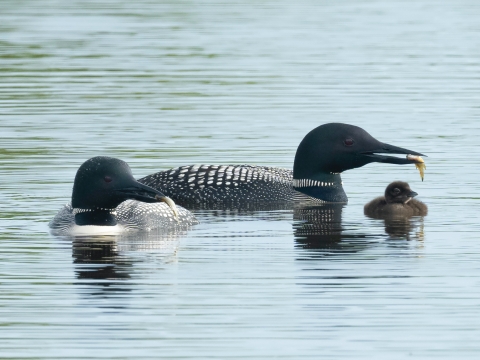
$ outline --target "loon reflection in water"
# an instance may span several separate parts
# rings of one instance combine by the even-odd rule
[[[297,247],[310,251],[308,258],[315,258],[330,255],[356,253],[362,251],[375,244],[382,238],[372,227],[364,228],[354,223],[342,221],[342,214],[345,204],[324,204],[319,206],[299,207],[294,209],[294,222],[293,227],[295,240]],[[423,219],[395,218],[397,219],[388,218],[380,220],[385,223],[384,231],[389,237],[386,239],[407,240],[423,240]]]
[[[294,222],[293,226],[295,241],[298,247],[308,250],[316,251],[323,250],[322,256],[329,254],[342,253],[355,253],[368,247],[371,241],[379,236],[357,233],[352,233],[347,230],[342,222],[342,213],[344,204],[325,204],[313,207],[302,207],[294,209]]]
[[[378,141],[360,127],[338,123],[330,123],[319,126],[308,133],[301,142],[297,149],[293,166],[293,171],[280,168],[246,165],[191,165],[163,171],[144,177],[138,181],[166,194],[179,204],[191,208],[198,205],[202,208],[240,207],[245,203],[292,208],[294,202],[306,200],[317,203],[331,202],[336,203],[346,203],[348,199],[344,191],[340,174],[344,171],[360,167],[373,162],[396,164],[414,164],[415,160],[389,156],[382,154],[399,154],[425,156],[417,152]]]
[[[157,229],[157,231],[128,233],[122,235],[88,236],[63,236],[64,240],[72,243],[72,256],[75,267],[75,273],[78,280],[78,285],[87,287],[86,295],[91,296],[111,297],[123,292],[132,291],[132,284],[129,280],[137,262],[135,252],[149,252],[151,256],[158,258],[164,263],[176,262],[179,243],[179,239],[187,232],[165,232]],[[143,259],[142,255],[137,259]]]
[[[74,262],[77,266],[75,271],[78,279],[121,280],[130,278],[130,273],[132,266],[132,262],[119,254],[118,249],[117,242],[114,236],[98,236],[91,239],[85,238],[74,238],[72,242],[72,255]],[[97,285],[105,286],[106,284],[103,282]]]

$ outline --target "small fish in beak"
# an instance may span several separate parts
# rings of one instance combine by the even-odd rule
[[[170,198],[166,196],[161,196],[157,194],[156,196],[155,194],[155,199],[159,201],[160,202],[165,202],[171,209],[174,214],[174,215],[178,222],[178,217],[179,215],[178,210],[174,201]]]
[[[420,156],[414,155],[409,155],[411,154],[407,155],[407,160],[413,161],[415,162],[415,166],[418,170],[420,174],[422,182],[423,182],[424,178],[424,171],[426,168],[426,166],[424,161]]]

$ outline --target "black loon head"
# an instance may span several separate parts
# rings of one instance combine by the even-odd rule
[[[416,192],[412,191],[408,183],[400,181],[391,182],[387,187],[385,191],[385,200],[387,204],[397,203],[402,204],[406,204],[416,196],[418,195]]]
[[[380,154],[400,154],[425,156],[417,152],[378,141],[363,129],[357,126],[340,123],[328,123],[315,128],[306,135],[299,145],[295,156],[293,173],[295,189],[325,201],[340,202],[346,202],[347,198],[342,187],[340,173],[346,170],[357,168],[372,162],[378,162],[396,164],[412,164],[416,162],[405,158],[394,157]]]
[[[86,161],[79,168],[75,177],[72,195],[72,206],[75,216],[77,225],[115,225],[115,220],[112,215],[116,207],[125,200],[132,199],[149,203],[163,201],[170,205],[175,214],[176,210],[172,201],[162,193],[148,186],[141,184],[135,180],[127,163],[119,159],[101,156],[97,156]]]

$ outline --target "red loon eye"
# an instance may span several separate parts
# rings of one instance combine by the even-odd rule
[[[113,179],[109,176],[105,176],[104,179],[105,182],[110,183],[112,180]]]
[[[344,143],[346,146],[350,146],[354,145],[354,140],[352,138],[348,138],[344,140]]]

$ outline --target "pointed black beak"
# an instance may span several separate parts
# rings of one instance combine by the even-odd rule
[[[129,184],[130,186],[119,189],[116,191],[121,193],[127,199],[133,199],[144,202],[151,203],[156,202],[165,197],[167,197],[164,194],[148,186],[135,181]]]
[[[420,153],[410,150],[392,145],[384,143],[379,143],[379,145],[377,148],[367,151],[360,153],[369,158],[371,162],[376,162],[396,164],[411,164],[417,162],[414,160],[410,160],[406,158],[396,157],[384,155],[379,154],[400,154],[422,156],[427,156]]]
[[[116,191],[120,193],[127,199],[133,199],[144,202],[148,203],[161,202],[165,202],[171,209],[176,217],[178,217],[178,211],[175,204],[173,200],[172,200],[161,192],[150,187],[146,185],[140,183],[135,180],[129,184],[130,186],[122,188]]]

